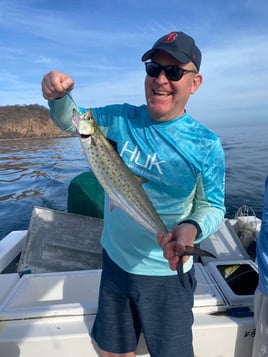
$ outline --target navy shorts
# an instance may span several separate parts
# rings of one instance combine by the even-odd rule
[[[153,357],[193,357],[192,334],[193,315],[192,311],[193,303],[193,296],[196,285],[193,268],[183,276],[185,288],[182,286],[177,276],[146,276],[127,273],[113,262],[104,250],[103,255],[102,273],[99,298],[99,304],[97,314],[91,335],[102,350],[115,353],[135,352],[141,331],[144,335],[149,353]]]

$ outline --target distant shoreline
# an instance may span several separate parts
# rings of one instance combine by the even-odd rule
[[[0,123],[1,129],[0,136],[0,140],[42,139],[70,137],[74,134],[63,131],[53,123],[50,117],[50,113],[48,109],[35,103],[34,105],[22,105],[4,106],[0,106]]]
[[[9,141],[22,140],[26,140],[47,139],[55,139],[59,138],[62,139],[66,138],[77,137],[76,135],[68,134],[64,135],[54,136],[46,136],[26,137],[8,138],[0,138],[0,142],[3,141]]]

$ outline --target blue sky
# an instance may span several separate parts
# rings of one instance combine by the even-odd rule
[[[78,105],[87,107],[102,106],[107,104],[127,102],[138,105],[145,103],[144,90],[144,64],[140,61],[141,56],[159,37],[174,30],[183,31],[194,37],[202,52],[203,59],[200,71],[204,78],[202,85],[196,94],[190,98],[187,109],[194,117],[210,127],[230,125],[258,124],[267,123],[268,115],[268,28],[267,24],[268,8],[268,0],[110,0],[53,0],[0,0],[0,105],[25,104],[47,105],[41,94],[40,85],[43,75],[53,69],[67,72],[75,79],[74,99]]]

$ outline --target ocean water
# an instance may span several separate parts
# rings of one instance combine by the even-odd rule
[[[88,170],[88,165],[84,156],[81,150],[81,146],[78,138],[58,138],[54,139],[37,139],[0,141],[0,239],[13,230],[20,230],[27,229],[30,220],[32,209],[35,205],[64,211],[67,205],[67,200],[68,186],[72,178],[82,172]]]
[[[68,186],[72,178],[80,173],[88,170],[88,165],[81,149],[79,138],[71,138],[12,140],[0,141],[0,239],[13,230],[27,229],[31,217],[32,209],[34,205],[65,211],[67,206],[67,198]],[[267,127],[256,127],[218,128],[213,130],[221,137],[226,157],[226,195],[225,199],[226,209],[226,217],[233,217],[240,206],[246,204],[254,210],[257,216],[261,217],[263,202],[264,181],[268,171],[267,159],[268,153]]]
[[[225,205],[226,207],[226,217],[233,218],[237,210],[241,205],[247,205],[252,208],[257,216],[261,219],[262,213],[265,178],[268,174],[268,141],[267,139],[268,125],[265,126],[247,127],[240,126],[235,128],[223,128],[214,130],[221,138],[225,153],[226,163]]]

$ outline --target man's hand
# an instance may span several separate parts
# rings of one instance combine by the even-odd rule
[[[64,73],[56,71],[51,71],[44,76],[42,82],[41,81],[42,91],[43,95],[45,99],[50,100],[60,98],[64,96],[67,92],[71,91],[74,87],[74,82],[72,78],[68,75]]]
[[[185,246],[193,246],[194,241],[197,235],[197,228],[193,224],[189,223],[184,223],[175,226],[172,231],[166,234],[159,233],[157,236],[159,244],[163,250],[164,257],[168,260],[170,268],[173,270],[176,270],[179,260],[182,259],[183,263],[186,262],[189,257],[187,256],[178,257],[175,252],[179,252],[183,253],[185,250]]]

